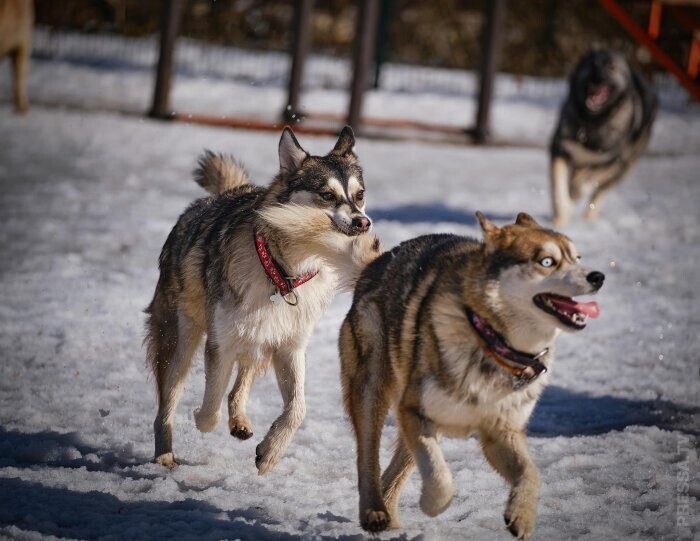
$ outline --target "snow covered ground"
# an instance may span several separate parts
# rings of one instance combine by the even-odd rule
[[[279,466],[266,478],[255,475],[254,447],[282,408],[272,373],[255,382],[249,409],[256,435],[245,443],[229,437],[224,422],[213,434],[198,433],[190,416],[204,389],[201,355],[191,375],[176,417],[175,451],[184,464],[172,472],[150,463],[155,400],[143,361],[143,314],[156,282],[158,252],[178,214],[202,192],[190,179],[190,171],[203,147],[233,152],[246,163],[254,179],[265,183],[276,172],[277,135],[154,122],[139,117],[78,110],[110,102],[144,111],[150,95],[150,74],[137,71],[113,72],[62,62],[36,61],[31,72],[30,96],[40,103],[68,103],[69,109],[35,106],[26,118],[11,114],[6,76],[0,86],[0,537],[102,539],[364,539],[358,524],[353,438],[341,407],[336,335],[351,298],[339,295],[314,333],[308,353],[307,390],[308,415]],[[698,443],[700,412],[698,289],[700,285],[700,116],[696,108],[661,111],[649,152],[605,202],[601,221],[591,225],[576,221],[567,230],[590,265],[609,276],[599,298],[603,315],[580,334],[561,336],[551,384],[536,410],[529,429],[533,457],[542,474],[537,539],[693,539],[700,534]],[[473,212],[480,209],[502,224],[522,209],[548,221],[547,157],[542,148],[476,148],[359,139],[358,152],[366,174],[369,213],[387,247],[424,232],[447,231],[477,235]],[[502,519],[507,486],[483,460],[476,440],[444,440],[443,447],[455,477],[456,496],[450,508],[438,518],[424,517],[418,506],[420,482],[414,473],[401,501],[403,529],[381,535],[382,539],[509,540]],[[283,102],[282,90],[185,77],[177,80],[174,97],[176,107],[209,110],[228,107],[275,116]],[[558,99],[523,101],[512,98],[495,103],[494,128],[499,135],[520,138],[541,147],[551,131]],[[467,123],[472,118],[465,98],[381,92],[369,97],[368,112]],[[345,95],[335,90],[313,90],[304,97],[309,107],[343,110]],[[302,137],[302,143],[315,154],[329,150],[330,138]],[[388,425],[382,457],[386,462],[396,427]]]

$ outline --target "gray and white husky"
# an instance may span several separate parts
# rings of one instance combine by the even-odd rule
[[[164,244],[159,261],[160,275],[152,302],[148,305],[146,332],[147,354],[157,387],[158,410],[154,425],[156,462],[168,467],[176,466],[172,445],[173,416],[194,354],[206,333],[204,354],[206,385],[201,407],[194,411],[195,425],[203,432],[213,431],[221,417],[220,407],[235,363],[239,366],[235,384],[229,396],[229,431],[241,440],[252,436],[252,426],[246,414],[246,403],[254,377],[272,363],[285,407],[255,451],[258,474],[266,474],[276,465],[305,416],[304,385],[307,343],[313,328],[338,288],[351,288],[363,267],[381,253],[380,241],[369,232],[371,224],[365,213],[364,179],[354,150],[355,142],[351,128],[345,127],[333,149],[325,156],[311,156],[301,147],[290,128],[284,129],[279,145],[280,170],[267,188],[252,186],[244,168],[232,158],[207,152],[200,160],[194,179],[212,195],[194,201],[178,220]]]
[[[573,204],[590,187],[591,193],[585,216],[588,221],[597,218],[604,195],[620,181],[643,152],[650,137],[658,102],[655,92],[630,65],[622,54],[602,49],[591,51],[581,58],[571,76],[569,94],[561,109],[559,120],[550,144],[550,172],[553,222],[556,227],[568,224]]]

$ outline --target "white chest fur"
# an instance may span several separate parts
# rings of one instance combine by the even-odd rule
[[[259,281],[246,290],[242,298],[235,301],[229,298],[220,301],[214,310],[216,340],[219,346],[227,349],[232,348],[241,362],[265,362],[269,359],[270,351],[284,344],[296,344],[303,347],[317,322],[332,299],[337,285],[337,277],[331,269],[324,268],[312,279],[295,289],[298,299],[297,305],[293,306],[284,302],[274,303],[269,299],[276,289],[266,280]]]
[[[441,387],[435,379],[429,378],[424,381],[421,392],[421,403],[423,414],[438,425],[445,434],[457,436],[466,435],[484,426],[496,423],[509,425],[515,429],[524,428],[546,383],[547,374],[543,374],[537,380],[521,390],[515,391],[504,390],[502,386],[494,386],[483,377],[479,385],[469,385],[469,393],[451,392]]]

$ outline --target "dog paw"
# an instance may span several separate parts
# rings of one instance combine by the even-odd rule
[[[534,532],[536,516],[536,498],[529,500],[525,500],[516,496],[511,498],[504,515],[504,520],[507,527],[511,534],[518,539],[524,540],[530,538]]]
[[[383,509],[367,509],[362,513],[361,520],[361,525],[363,529],[369,532],[375,533],[383,531],[389,528],[391,523],[391,519],[387,511]]]
[[[420,507],[425,514],[432,517],[439,515],[448,507],[452,499],[453,494],[452,477],[448,470],[440,474],[435,476],[423,482],[423,487],[420,502]]]
[[[599,214],[599,209],[594,204],[590,204],[583,217],[585,221],[592,222],[596,220],[598,218]]]
[[[221,412],[217,411],[212,415],[206,415],[200,408],[196,408],[193,413],[195,424],[198,430],[202,432],[210,432],[214,430],[218,424],[220,420],[221,416]]]
[[[241,440],[246,440],[253,436],[253,429],[251,424],[247,417],[239,415],[229,419],[229,429],[231,436],[235,437]]]
[[[179,465],[175,460],[172,452],[167,452],[155,457],[154,462],[163,466],[169,469],[173,469]]]
[[[269,444],[267,439],[264,439],[261,443],[257,445],[256,450],[255,464],[259,475],[264,475],[270,472],[276,465],[279,461],[281,454],[279,451]]]

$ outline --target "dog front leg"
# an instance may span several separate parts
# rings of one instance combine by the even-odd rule
[[[587,208],[584,215],[584,219],[588,221],[595,221],[599,216],[603,198],[612,187],[618,183],[630,167],[631,162],[622,163],[618,162],[612,171],[610,171],[605,179],[599,182],[593,191]]]
[[[205,348],[205,390],[201,408],[195,409],[194,416],[196,427],[202,432],[212,432],[219,422],[221,417],[221,406],[231,375],[233,364],[233,354],[227,348],[222,351],[220,346],[210,334],[207,340]]]
[[[411,451],[416,462],[422,478],[422,492],[420,500],[420,506],[424,513],[432,517],[440,514],[449,506],[453,495],[453,487],[452,476],[446,463],[438,441],[438,430],[434,423],[418,414],[417,408],[402,406],[399,411],[399,419],[401,434],[406,445]]]
[[[571,210],[571,201],[569,185],[571,173],[570,168],[566,160],[562,157],[554,157],[550,165],[551,197],[553,215],[552,218],[554,226],[560,227],[566,225],[569,221]]]
[[[398,518],[398,503],[400,494],[404,484],[415,467],[415,462],[411,453],[406,446],[402,438],[399,436],[394,454],[392,459],[382,476],[382,492],[384,496],[384,500],[390,516],[390,523],[388,527],[392,529],[399,528],[400,524]]]
[[[304,390],[306,356],[304,348],[288,350],[278,350],[273,355],[273,364],[284,405],[283,412],[273,423],[262,442],[256,448],[256,465],[259,475],[263,475],[271,471],[278,462],[304,418],[306,413]]]
[[[481,444],[485,455],[490,464],[502,475],[511,486],[511,490],[504,516],[507,527],[512,534],[519,539],[527,539],[533,534],[535,523],[537,502],[539,491],[539,476],[536,468],[530,457],[525,436],[522,431],[501,431],[497,430],[489,432],[483,431],[481,435]]]
[[[257,367],[247,363],[243,364],[239,362],[239,366],[236,380],[232,389],[228,397],[229,425],[230,434],[238,439],[245,440],[253,436],[253,427],[246,413],[246,407],[251,387],[257,374]]]

